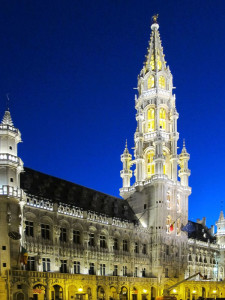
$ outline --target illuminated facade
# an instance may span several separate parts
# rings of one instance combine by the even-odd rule
[[[190,172],[188,168],[189,155],[184,144],[181,153],[177,154],[177,143],[179,136],[177,129],[178,114],[176,110],[171,71],[165,61],[158,30],[159,26],[155,20],[151,27],[152,31],[146,61],[138,79],[138,97],[136,97],[136,110],[137,128],[134,139],[135,144],[134,160],[129,152],[127,142],[121,158],[123,165],[121,176],[123,180],[123,187],[119,190],[123,199],[114,197],[23,167],[23,162],[17,155],[17,145],[21,140],[20,131],[14,127],[9,110],[7,110],[0,125],[0,271],[0,299],[27,300],[68,300],[73,299],[100,300],[153,300],[162,293],[163,289],[200,271],[204,278],[196,277],[194,281],[187,281],[170,291],[177,299],[218,298],[225,298],[223,253],[224,245],[225,220],[222,212],[217,224],[218,228],[217,235],[206,227],[204,219],[196,223],[188,221],[188,197],[191,192],[188,182]],[[132,166],[134,166],[135,183],[131,186]],[[182,230],[184,224],[189,225],[186,232]]]

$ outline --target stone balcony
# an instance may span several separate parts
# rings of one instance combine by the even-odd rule
[[[0,163],[7,164],[11,164],[19,166],[21,166],[22,168],[23,164],[22,160],[18,157],[11,154],[5,153],[0,153]]]
[[[8,185],[3,185],[1,186],[0,187],[0,196],[6,196],[11,197],[22,198],[23,194],[23,190],[19,188],[10,186]]]

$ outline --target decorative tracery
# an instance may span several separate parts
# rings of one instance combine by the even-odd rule
[[[155,110],[154,108],[150,108],[150,110],[149,108],[147,113],[148,125],[148,130],[149,132],[154,131],[155,127]]]
[[[166,88],[166,84],[165,77],[161,75],[160,77],[159,75],[159,88],[165,89]]]
[[[148,79],[148,89],[154,88],[155,83],[154,76],[151,75]]]

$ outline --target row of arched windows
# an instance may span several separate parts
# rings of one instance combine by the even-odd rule
[[[147,85],[148,89],[154,88],[155,86],[155,79],[153,75],[150,75],[148,79]],[[159,83],[158,81],[159,88],[165,89],[166,87],[166,81],[165,77],[161,75],[160,77],[159,75]]]
[[[155,130],[155,109],[153,108],[149,108],[147,112],[147,126],[148,132],[151,132]],[[166,130],[166,110],[164,108],[160,108],[159,113],[159,123],[160,129]]]

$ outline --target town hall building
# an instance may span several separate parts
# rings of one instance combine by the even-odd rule
[[[181,153],[177,152],[177,144],[179,137],[177,122],[179,115],[176,108],[176,98],[173,92],[173,76],[166,62],[160,38],[157,16],[153,16],[151,35],[145,62],[139,75],[137,85],[138,93],[135,97],[135,103],[137,127],[134,136],[134,154],[130,154],[127,143],[121,156],[122,168],[120,175],[122,179],[121,198],[112,196],[24,167],[23,161],[18,157],[17,148],[21,140],[21,133],[14,125],[9,109],[5,111],[0,128],[0,300],[69,300],[73,299],[88,300],[153,300],[167,292],[179,299],[194,300],[200,298],[225,298],[224,272],[225,218],[221,211],[217,225],[217,234],[213,228],[207,228],[205,219],[194,222],[188,220],[188,198],[192,192],[189,183],[190,171],[188,165],[190,157],[184,141]]]

